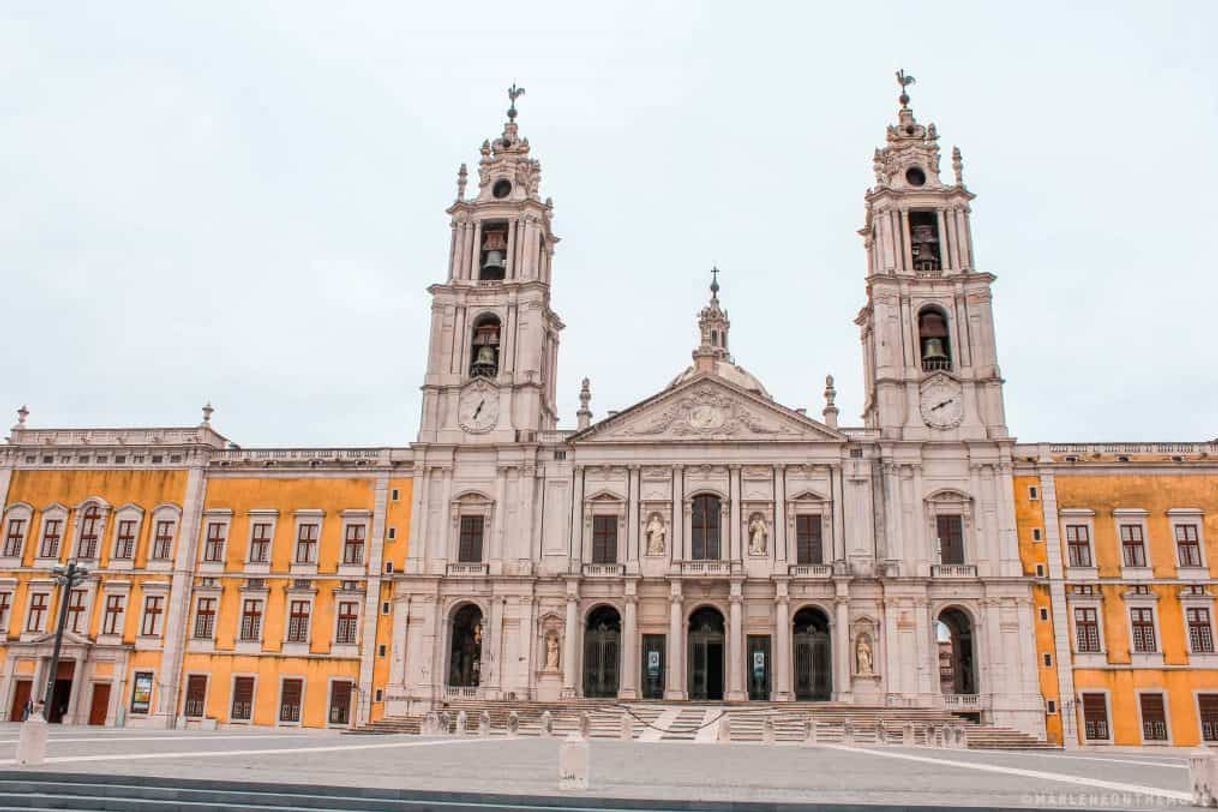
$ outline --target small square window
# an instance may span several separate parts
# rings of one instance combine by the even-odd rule
[[[1034,528],[1032,531],[1032,540],[1038,542],[1042,540],[1042,533],[1040,528]]]
[[[1036,564],[1036,577],[1044,577],[1045,573],[1044,564]]]
[[[382,657],[386,656],[387,650],[387,646],[383,644],[378,646],[378,656]]]
[[[392,526],[388,528],[387,534],[387,538],[392,541],[396,539],[396,528]]]
[[[561,461],[566,459],[566,450],[555,450],[553,456],[555,460]]]
[[[382,605],[382,614],[386,615],[390,614],[391,606],[390,602],[385,601]]]
[[[398,502],[400,498],[400,493],[399,489],[395,488],[391,490],[391,501]]]
[[[379,702],[383,701],[383,689],[376,689],[375,694],[375,700],[373,701]]]
[[[1043,656],[1043,660],[1045,667],[1052,667],[1052,655],[1049,653],[1044,653]]]
[[[394,566],[392,562],[388,561],[385,565],[385,572],[388,574],[392,574],[394,571]]]
[[[1056,704],[1055,700],[1047,700],[1047,713],[1050,715],[1055,715],[1057,711]]]
[[[1040,613],[1040,619],[1043,621],[1047,621],[1049,618],[1049,612],[1047,608],[1041,607],[1039,611]]]
[[[1034,501],[1039,500],[1039,489],[1035,486],[1029,486],[1028,492],[1029,500]]]

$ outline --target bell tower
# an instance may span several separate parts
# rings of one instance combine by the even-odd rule
[[[857,317],[864,349],[866,400],[864,415],[866,427],[880,429],[883,437],[898,439],[956,440],[1007,438],[1000,369],[997,361],[991,302],[993,275],[976,269],[971,235],[970,204],[974,196],[964,185],[961,151],[952,148],[952,181],[941,178],[938,135],[934,124],[922,125],[915,119],[908,92],[914,78],[899,70],[897,77],[901,90],[897,123],[888,127],[886,145],[874,154],[875,185],[865,194],[866,220],[861,231],[867,254],[867,303]]]
[[[457,175],[457,199],[449,208],[451,235],[447,280],[428,288],[432,298],[429,362],[423,386],[423,405],[418,441],[422,443],[534,442],[539,431],[553,429],[557,423],[555,383],[558,346],[562,322],[549,306],[553,251],[558,239],[551,230],[552,201],[540,197],[540,162],[530,157],[529,139],[519,137],[515,102],[525,91],[513,85],[508,92],[511,103],[502,135],[482,143],[476,191],[467,197],[468,171],[463,163]]]

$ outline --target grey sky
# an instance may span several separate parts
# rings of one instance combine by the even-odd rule
[[[937,123],[945,149],[959,144],[972,191],[978,266],[999,275],[994,298],[1010,428],[1021,440],[1200,439],[1218,436],[1215,241],[1218,219],[1216,3],[553,3],[9,3],[0,8],[0,260],[5,298],[0,409],[30,403],[32,425],[179,425],[197,422],[203,401],[214,401],[217,428],[242,445],[403,445],[415,437],[426,348],[429,283],[443,280],[456,169],[501,129],[509,83],[526,86],[519,121],[543,167],[542,193],[556,200],[555,307],[565,321],[559,387],[564,424],[573,425],[579,378],[592,377],[596,417],[654,393],[688,364],[711,263],[719,264],[736,356],[781,402],[819,414],[824,373],[836,374],[844,424],[860,423],[862,367],[854,316],[864,301],[863,194],[871,179],[871,155],[896,112],[894,69],[903,66],[919,79],[911,94],[920,121]]]

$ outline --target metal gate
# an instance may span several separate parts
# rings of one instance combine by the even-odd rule
[[[618,693],[619,679],[620,644],[620,632],[609,624],[603,622],[586,630],[584,648],[584,696],[597,698],[616,697]]]
[[[830,699],[832,690],[831,673],[830,642],[828,633],[823,631],[805,631],[794,633],[794,663],[796,696],[796,700],[826,701]]]

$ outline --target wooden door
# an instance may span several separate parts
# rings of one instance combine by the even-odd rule
[[[331,684],[330,706],[329,719],[331,724],[350,724],[350,709],[352,689],[352,683],[348,681],[336,681]]]
[[[203,718],[205,711],[205,704],[207,684],[208,679],[206,675],[188,675],[184,711],[184,715],[188,718]]]
[[[92,691],[92,696],[88,721],[88,725],[103,726],[107,720],[111,687],[109,683],[94,683]]]
[[[25,710],[31,696],[32,690],[32,680],[17,680],[15,684],[13,699],[10,715],[10,721],[17,722],[23,721],[25,717]]]

